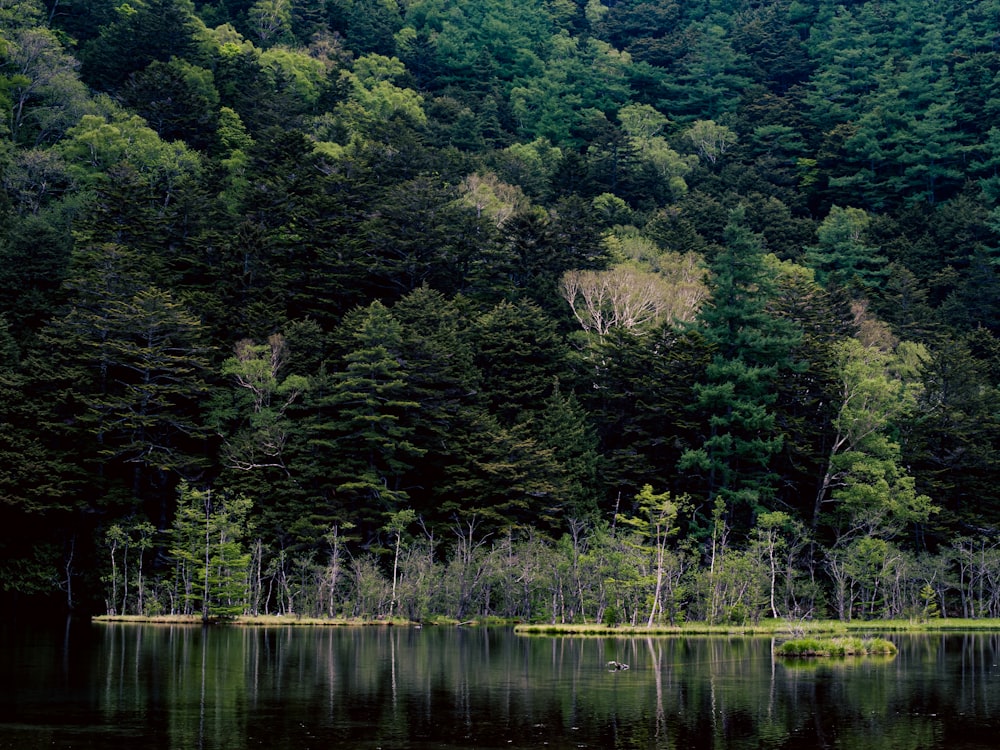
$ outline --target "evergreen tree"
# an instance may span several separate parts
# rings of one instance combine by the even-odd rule
[[[617,327],[601,338],[591,338],[581,349],[580,359],[573,364],[579,371],[579,397],[595,423],[599,440],[599,478],[602,494],[602,510],[607,514],[610,510],[608,503],[636,494],[646,481],[654,481],[663,486],[678,487],[683,480],[674,469],[684,447],[692,444],[698,437],[694,419],[689,408],[695,397],[692,387],[709,361],[709,351],[698,332],[681,332],[664,323],[659,329],[646,333]]]
[[[470,207],[458,201],[456,190],[441,186],[428,176],[394,185],[371,209],[371,218],[359,229],[364,240],[363,252],[368,262],[370,281],[376,294],[386,301],[391,301],[426,284],[448,295],[461,291],[481,248],[489,245],[491,234],[488,223]]]
[[[438,524],[450,525],[452,519],[439,512],[440,484],[452,465],[466,461],[465,446],[455,436],[469,420],[473,420],[483,405],[481,376],[473,361],[474,351],[468,306],[427,287],[421,287],[402,298],[391,309],[401,328],[400,354],[405,362],[408,394],[420,407],[412,413],[413,443],[426,452],[407,474],[406,484],[411,506],[432,530]]]
[[[44,380],[37,366],[46,360],[28,354],[23,362],[18,361],[18,349],[7,329],[6,321],[0,318],[0,454],[3,458],[0,473],[0,590],[30,596],[58,597],[62,588],[68,608],[92,605],[85,591],[74,596],[74,579],[79,573],[66,564],[72,560],[74,546],[79,540],[82,554],[76,559],[86,559],[83,549],[94,524],[94,509],[100,506],[95,497],[101,490],[84,465],[85,456],[94,454],[79,442],[80,432],[64,421],[77,415],[64,401],[72,399],[68,384]]]
[[[545,399],[552,394],[553,384],[565,367],[566,348],[552,321],[534,303],[523,301],[516,303],[501,303],[482,315],[475,323],[476,339],[475,362],[481,373],[490,411],[498,416],[504,425],[517,423],[521,412],[542,410]]]
[[[563,468],[556,464],[553,448],[540,444],[531,422],[517,422],[508,426],[501,424],[492,414],[480,412],[456,429],[455,437],[463,446],[462,460],[450,465],[440,489],[442,499],[440,512],[454,522],[458,521],[462,527],[472,523],[483,533],[528,533],[538,526],[539,518],[552,519],[550,508],[561,499],[559,493]]]
[[[215,134],[219,117],[219,94],[215,88],[212,73],[178,58],[173,58],[167,62],[155,61],[142,70],[132,74],[122,87],[122,97],[125,104],[144,118],[149,125],[165,140],[183,139],[190,146],[204,150],[215,144]]]
[[[817,230],[818,244],[807,251],[806,260],[817,272],[817,279],[825,285],[829,280],[843,284],[851,284],[856,277],[865,286],[877,286],[886,274],[887,257],[878,254],[878,250],[865,244],[870,218],[864,210],[855,208],[844,208],[834,205]]]
[[[347,26],[347,34],[352,51],[358,56],[370,53],[391,56],[396,55],[396,42],[394,36],[403,24],[395,2],[390,4],[379,0],[355,0],[351,5],[346,18]]]
[[[535,420],[535,430],[540,449],[551,451],[554,467],[558,473],[551,502],[541,509],[536,525],[550,527],[555,537],[565,530],[570,520],[581,521],[596,518],[599,496],[597,484],[598,457],[596,432],[588,422],[588,416],[575,396],[563,394],[558,384]]]
[[[802,364],[776,382],[777,396],[773,409],[785,434],[784,446],[776,466],[783,479],[777,498],[788,508],[798,509],[803,519],[811,517],[810,501],[818,474],[822,473],[833,431],[834,407],[839,389],[836,376],[835,353],[842,340],[857,333],[856,306],[844,289],[836,286],[828,291],[818,284],[812,271],[802,266],[769,258],[767,264],[775,283],[775,293],[769,305],[770,312],[782,318],[795,321],[803,334],[793,352],[793,359]]]
[[[244,551],[243,543],[248,532],[247,521],[251,503],[242,497],[229,497],[209,489],[198,489],[184,482],[179,488],[176,514],[172,529],[172,544],[170,552],[175,562],[175,582],[181,611],[188,613],[200,610],[203,622],[215,618],[231,618],[246,612],[248,604],[250,555]]]
[[[320,464],[314,470],[320,473],[318,480],[330,495],[337,518],[351,521],[373,533],[384,513],[393,513],[407,505],[408,493],[403,479],[425,451],[413,443],[414,415],[422,405],[413,399],[401,360],[402,330],[391,311],[378,301],[356,310],[344,318],[342,329],[353,345],[342,357],[340,368],[330,373],[328,385],[316,395],[317,422],[310,429],[310,441]]]
[[[63,226],[54,225],[49,216],[27,216],[23,218],[11,218],[0,237],[0,310],[10,325],[10,333],[24,344],[58,308],[66,295],[61,285],[68,271],[72,238]]]
[[[778,381],[797,366],[790,357],[801,335],[794,322],[774,315],[767,307],[774,291],[759,240],[742,225],[742,211],[735,211],[726,230],[726,244],[709,263],[711,302],[703,307],[696,325],[714,352],[711,363],[706,368],[703,381],[696,385],[696,406],[705,421],[702,442],[684,453],[678,466],[685,471],[699,474],[706,503],[711,507],[719,498],[725,505],[728,518],[744,530],[750,527],[747,512],[754,513],[773,502],[777,483],[773,460],[783,446],[784,434],[773,409]]]
[[[960,527],[984,527],[996,524],[1000,508],[992,490],[996,460],[998,423],[996,406],[1000,393],[990,380],[986,363],[974,355],[970,341],[991,335],[981,330],[957,339],[943,338],[934,342],[930,357],[922,369],[922,386],[917,395],[916,412],[921,416],[915,422],[907,452],[906,460],[922,491],[931,496],[943,510],[936,522],[941,526],[934,536],[940,538]]]
[[[690,27],[692,38],[668,87],[668,97],[660,105],[672,119],[685,120],[700,118],[718,120],[727,113],[734,111],[740,102],[741,93],[749,87],[750,80],[748,76],[750,65],[746,55],[738,53],[734,48],[725,28],[719,25],[707,23],[694,24]]]
[[[101,90],[115,90],[133,73],[142,70],[155,61],[166,62],[172,57],[189,58],[196,49],[197,24],[190,0],[141,0],[135,3],[118,6],[114,22],[102,28],[99,36],[83,48],[83,79],[91,85]]]
[[[138,274],[135,256],[127,249],[113,244],[82,249],[68,285],[72,291],[71,306],[44,331],[42,340],[51,348],[50,362],[38,369],[38,376],[53,387],[68,389],[59,399],[70,412],[77,438],[95,452],[99,476],[120,480],[134,498],[151,500],[161,526],[166,523],[167,492],[179,477],[195,477],[204,467],[204,430],[201,424],[199,401],[206,391],[203,379],[207,367],[199,323],[183,306]]]

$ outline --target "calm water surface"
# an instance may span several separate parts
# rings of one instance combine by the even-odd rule
[[[0,748],[233,748],[308,748],[573,748],[825,748],[914,750],[1000,748],[1000,634],[890,636],[901,649],[896,658],[789,663],[772,659],[772,642],[766,638],[635,638],[623,639],[520,637],[505,629],[410,628],[261,628],[72,624],[59,630],[7,628],[0,653]],[[631,664],[628,671],[608,672],[604,664],[612,659]]]

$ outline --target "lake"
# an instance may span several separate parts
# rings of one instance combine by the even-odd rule
[[[73,624],[54,629],[5,626],[0,664],[0,748],[77,748],[210,749],[411,748],[618,748],[840,748],[910,750],[1000,748],[1000,634],[889,635],[900,649],[895,657],[787,662],[773,659],[771,638],[678,637],[666,638],[522,637],[505,628],[403,627],[325,628]],[[607,671],[609,659],[630,664],[628,671]]]

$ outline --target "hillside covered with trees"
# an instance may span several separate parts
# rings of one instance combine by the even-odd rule
[[[1000,1],[598,0],[0,0],[0,588],[5,606],[117,613],[265,613],[623,622],[739,622],[765,617],[1000,616],[1000,278]]]

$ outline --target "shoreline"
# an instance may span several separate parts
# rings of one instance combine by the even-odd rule
[[[240,616],[233,618],[210,618],[205,622],[200,615],[98,615],[91,618],[91,622],[99,624],[202,625],[230,625],[252,627],[397,627],[420,628],[424,626],[471,627],[513,626],[515,632],[522,635],[624,637],[657,636],[766,636],[799,637],[804,634],[939,632],[1000,631],[1000,619],[961,619],[955,618],[920,620],[883,620],[842,622],[833,620],[807,621],[768,620],[746,625],[715,625],[699,622],[689,622],[672,626],[577,624],[526,623],[489,620],[458,621],[445,619],[417,622],[405,619],[375,620],[359,618],[336,618],[278,615]]]
[[[206,620],[200,615],[95,615],[90,618],[91,622],[99,624],[204,625],[228,625],[261,627],[276,626],[319,627],[368,627],[373,626],[396,627],[421,627],[423,624],[401,619],[385,620],[369,620],[361,618],[331,618],[304,616],[262,615],[255,616],[243,615],[231,618],[210,617]]]
[[[948,618],[950,619],[848,621],[825,620],[811,621],[763,620],[757,624],[739,625],[714,625],[702,622],[688,622],[673,626],[608,626],[597,624],[521,624],[515,626],[515,631],[524,635],[560,635],[613,637],[662,636],[763,636],[800,637],[804,634],[835,635],[849,633],[876,633],[1000,631],[1000,619],[989,619],[977,620]]]

